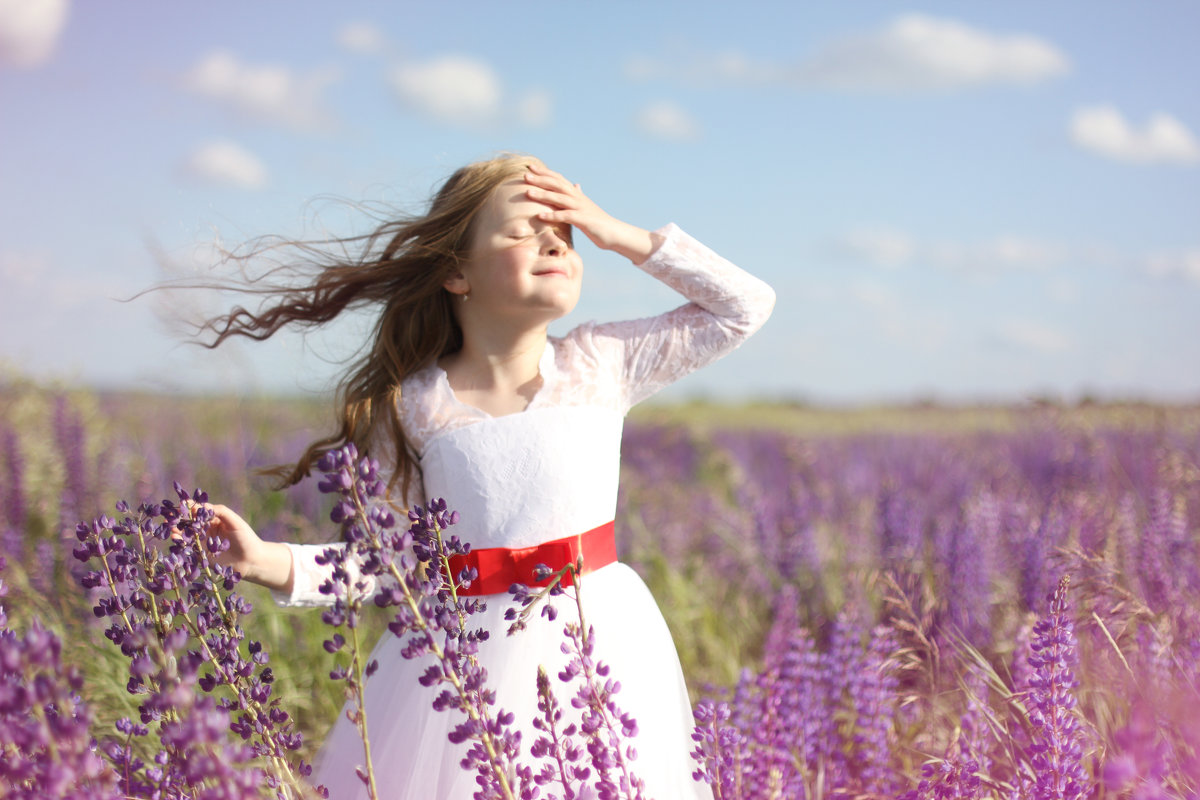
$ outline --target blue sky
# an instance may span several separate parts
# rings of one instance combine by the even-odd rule
[[[1177,400],[1200,398],[1200,53],[1194,45],[1200,10],[1193,2],[805,3],[385,3],[0,0],[0,371],[109,387],[260,392],[322,391],[361,341],[367,321],[348,318],[327,333],[209,351],[181,344],[186,320],[221,310],[230,300],[199,292],[158,293],[125,303],[118,301],[170,277],[219,274],[213,247],[267,234],[345,235],[364,225],[339,199],[412,210],[458,165],[504,150],[530,151],[572,178],[612,213],[648,228],[672,221],[777,288],[779,304],[768,325],[737,354],[670,389],[670,396],[757,397],[850,403],[936,398],[956,402],[1092,395]],[[556,332],[584,321],[642,316],[673,307],[677,298],[616,257],[585,246],[584,301]]]

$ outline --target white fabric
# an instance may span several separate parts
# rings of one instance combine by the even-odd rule
[[[666,314],[643,320],[580,326],[561,338],[551,338],[539,365],[543,385],[524,412],[495,418],[456,399],[444,372],[434,363],[403,381],[400,402],[403,423],[421,463],[424,486],[415,493],[419,498],[442,497],[462,516],[453,532],[476,547],[521,547],[584,531],[615,518],[622,418],[630,407],[673,381],[731,351],[765,322],[774,304],[774,291],[670,225],[658,232],[663,242],[641,268],[682,293],[691,302]],[[646,781],[648,798],[710,798],[708,787],[692,780],[689,751],[692,716],[679,661],[662,616],[641,579],[624,564],[614,563],[582,578],[585,619],[596,630],[597,654],[622,684],[615,701],[639,721],[634,771]],[[466,800],[478,789],[474,777],[458,767],[464,748],[447,742],[447,733],[458,721],[454,714],[430,709],[434,694],[416,681],[429,662],[403,660],[400,641],[388,633],[374,650],[380,669],[367,683],[368,724],[379,789],[384,798]],[[577,614],[570,597],[557,598],[561,613],[556,623],[535,618],[524,633],[506,637],[507,595],[494,595],[473,623],[492,632],[479,655],[496,691],[498,707],[515,713],[526,751],[538,734],[530,723],[536,713],[536,665],[544,663],[553,680],[567,658],[560,651],[563,624]],[[328,786],[332,799],[367,797],[353,769],[363,761],[361,740],[342,714],[317,757],[314,781]],[[331,601],[317,590],[326,573],[313,559],[325,545],[292,545],[294,584],[291,595],[275,594],[280,605],[321,605]],[[565,711],[572,715],[569,695],[558,692]]]

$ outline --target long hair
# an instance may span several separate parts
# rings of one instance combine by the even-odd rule
[[[293,249],[304,256],[302,266],[319,267],[314,279],[299,286],[237,287],[242,291],[269,297],[254,313],[241,306],[205,322],[200,329],[215,335],[203,345],[213,349],[234,335],[264,341],[286,326],[314,330],[350,308],[378,307],[371,344],[341,377],[337,389],[337,431],[311,443],[297,462],[266,471],[279,479],[279,488],[293,485],[309,474],[322,454],[351,442],[365,455],[381,444],[390,448],[394,466],[389,488],[400,487],[405,498],[420,468],[399,416],[400,384],[406,376],[462,346],[462,333],[451,307],[453,296],[442,287],[468,259],[476,215],[498,185],[523,173],[534,159],[525,156],[505,155],[460,168],[441,186],[425,215],[387,221],[367,235],[319,242],[270,239],[235,257],[244,261],[280,247]],[[358,256],[346,255],[347,248],[358,247]],[[331,245],[340,245],[341,255],[334,253]]]

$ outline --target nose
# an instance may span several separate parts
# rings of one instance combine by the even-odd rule
[[[543,255],[554,256],[560,256],[565,254],[569,250],[569,246],[555,229],[547,229],[542,234],[542,242],[541,247]]]

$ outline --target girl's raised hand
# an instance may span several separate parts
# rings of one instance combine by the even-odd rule
[[[240,515],[226,506],[218,504],[204,504],[214,515],[207,532],[229,542],[229,548],[216,557],[217,564],[231,567],[245,579],[279,591],[289,591],[291,586],[291,554],[286,546],[280,543],[264,541]],[[195,508],[198,504],[189,502],[189,506]]]
[[[587,236],[597,247],[624,255],[636,264],[645,261],[652,253],[657,245],[650,232],[616,219],[603,210],[582,191],[579,184],[573,184],[560,174],[534,161],[525,172],[525,180],[530,186],[526,193],[529,199],[547,206],[547,210],[537,216],[544,221],[569,224]]]

